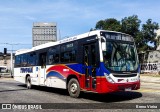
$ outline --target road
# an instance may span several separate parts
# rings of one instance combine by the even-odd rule
[[[160,101],[160,88],[156,87],[157,85],[153,88],[153,84],[142,83],[141,89],[136,91],[128,92],[120,92],[109,94],[104,94],[102,95],[90,93],[82,93],[81,97],[79,98],[71,98],[68,94],[66,90],[59,89],[53,88],[44,87],[34,86],[33,87],[31,90],[26,89],[25,85],[17,82],[10,78],[1,78],[0,81],[0,103],[60,103],[58,104],[64,103],[68,103],[75,104],[75,103],[79,104],[86,103],[95,105],[95,103],[103,103],[107,104],[111,106],[110,109],[115,108],[116,107],[112,107],[112,104],[116,103],[124,105],[124,104],[129,106],[130,103],[159,103]],[[106,110],[102,109],[99,109],[98,107],[98,110],[96,109],[88,109],[88,111],[99,111],[97,110],[104,111]],[[127,110],[121,109],[116,110],[114,109],[114,111],[119,111],[128,112]],[[87,109],[78,109],[78,111],[84,111]],[[143,109],[136,109],[136,111],[144,111]],[[144,110],[149,112],[152,109],[146,109]],[[151,111],[159,111],[158,109],[155,109]],[[77,111],[77,109],[73,109],[73,111]],[[113,111],[113,110],[106,109],[109,111]],[[68,109],[64,111],[68,111],[67,112],[70,110]],[[130,109],[130,111],[134,111],[132,110]],[[38,110],[37,110],[38,112],[40,111]],[[48,111],[50,110],[45,110]]]

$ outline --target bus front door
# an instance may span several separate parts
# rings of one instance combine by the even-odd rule
[[[84,51],[83,60],[84,68],[83,66],[84,70],[85,76],[85,82],[83,83],[85,83],[84,87],[85,85],[85,89],[93,91],[97,90],[96,89],[96,64],[97,56],[96,47],[96,43],[92,43],[92,44],[83,45],[83,53]]]
[[[40,85],[44,85],[45,78],[46,70],[46,57],[47,53],[40,53],[39,58],[40,65],[40,69],[39,80],[40,78],[39,83]]]

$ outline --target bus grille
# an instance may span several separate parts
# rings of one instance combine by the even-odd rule
[[[116,77],[133,77],[138,75],[134,73],[135,74],[114,74],[113,72],[113,76]]]

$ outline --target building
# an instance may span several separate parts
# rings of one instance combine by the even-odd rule
[[[57,41],[57,27],[56,23],[49,23],[35,22],[37,23],[33,23],[32,34],[32,43],[33,47],[41,44],[45,44],[45,43]]]
[[[139,59],[141,67],[141,73],[153,73],[160,74],[160,50],[154,50],[150,51],[146,51],[142,53],[139,54]]]
[[[0,66],[5,66],[9,71],[11,68],[11,54],[9,53],[8,52],[5,56],[4,54],[0,52]],[[14,64],[14,58],[15,54],[13,54],[13,66]]]
[[[141,67],[141,73],[155,73],[160,74],[160,29],[156,31],[157,35],[156,37],[157,43],[157,50],[154,50],[142,52],[137,55],[139,55],[139,59]]]

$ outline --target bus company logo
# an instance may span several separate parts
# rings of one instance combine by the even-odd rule
[[[125,79],[118,79],[118,82],[121,82]]]
[[[129,82],[129,79],[127,79],[126,82]]]
[[[33,68],[20,68],[20,73],[33,73]]]

